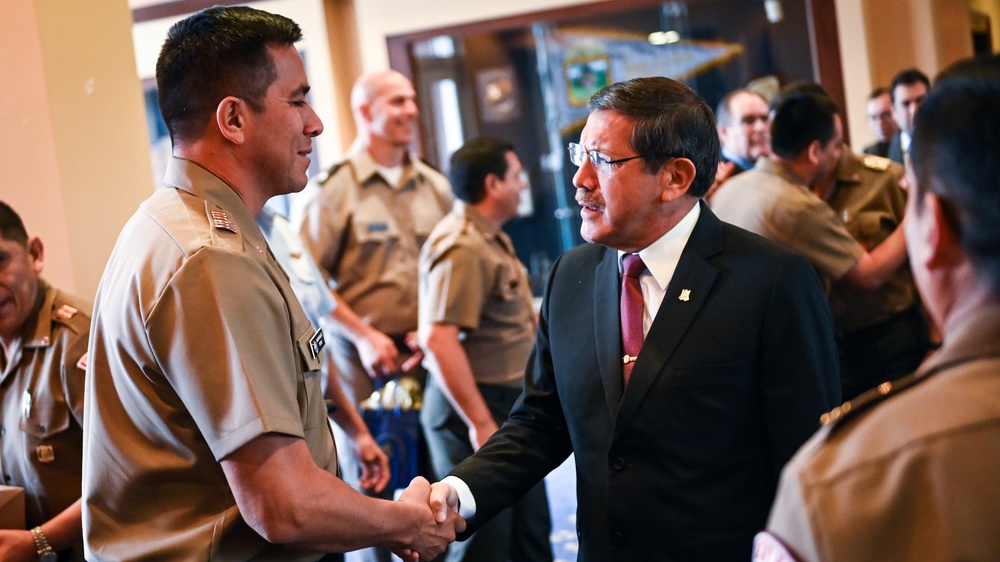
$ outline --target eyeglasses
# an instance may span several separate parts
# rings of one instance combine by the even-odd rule
[[[582,166],[586,158],[589,158],[592,165],[600,171],[607,171],[611,165],[623,163],[635,159],[644,157],[639,155],[623,158],[613,160],[608,156],[598,151],[589,151],[579,144],[575,143],[569,143],[568,148],[570,160],[575,166]]]

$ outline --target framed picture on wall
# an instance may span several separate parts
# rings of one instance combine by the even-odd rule
[[[610,57],[606,54],[582,58],[567,58],[564,64],[564,70],[567,95],[569,103],[574,106],[585,106],[594,93],[611,83],[610,70]]]
[[[503,66],[480,70],[476,74],[476,81],[482,117],[486,123],[505,123],[521,118],[520,91],[518,86],[514,66]]]

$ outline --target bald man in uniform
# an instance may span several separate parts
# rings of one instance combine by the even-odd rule
[[[80,489],[83,448],[83,411],[87,342],[90,325],[90,304],[53,287],[40,277],[44,263],[44,247],[39,237],[29,237],[19,216],[7,204],[0,202],[0,368],[0,465],[4,485],[23,487],[25,496],[25,521],[29,530],[0,530],[0,560],[55,560],[58,552],[61,560],[83,561]]]
[[[271,196],[300,191],[306,184],[313,138],[322,132],[322,123],[305,99],[310,87],[295,43],[302,38],[299,26],[287,18],[246,7],[214,7],[180,21],[170,29],[157,64],[160,106],[174,146],[164,183],[126,223],[105,269],[95,304],[86,395],[83,522],[87,560],[313,560],[370,545],[388,546],[411,560],[435,557],[454,536],[457,520],[437,524],[426,504],[430,484],[417,478],[396,502],[367,498],[337,478],[337,457],[321,392],[320,359],[324,336],[312,327],[254,219]]]

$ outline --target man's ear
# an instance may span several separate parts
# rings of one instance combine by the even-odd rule
[[[677,157],[670,160],[661,167],[659,175],[660,182],[663,189],[661,196],[661,200],[665,202],[669,202],[677,199],[687,192],[696,175],[696,168],[694,164],[690,159]]]
[[[40,238],[36,237],[30,237],[27,243],[27,250],[32,260],[34,272],[39,275],[42,272],[44,264],[44,247]]]
[[[921,214],[921,242],[929,245],[931,250],[928,254],[927,268],[948,267],[955,265],[956,259],[963,254],[958,237],[940,199],[935,194],[928,192],[924,194],[923,207]]]
[[[484,192],[487,194],[493,193],[498,187],[500,182],[500,178],[496,174],[492,173],[488,173],[484,179]]]
[[[234,96],[228,96],[219,103],[216,112],[216,121],[221,134],[227,139],[235,144],[239,145],[245,142],[247,119],[247,113],[252,110],[244,100]]]
[[[358,108],[358,113],[366,123],[370,123],[372,120],[371,104],[367,102],[362,104]]]
[[[814,140],[807,146],[807,154],[809,162],[814,165],[819,163],[819,154],[823,147],[819,140]]]

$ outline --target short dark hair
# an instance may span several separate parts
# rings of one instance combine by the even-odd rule
[[[486,196],[485,183],[486,177],[491,174],[501,178],[505,177],[508,170],[507,152],[514,152],[514,145],[510,142],[492,137],[478,137],[469,141],[451,155],[449,177],[453,192],[458,199],[471,204],[480,203]]]
[[[995,294],[1000,295],[1000,201],[998,179],[1000,174],[1000,96],[1000,55],[990,55],[962,61],[946,69],[936,78],[934,87],[918,110],[911,148],[912,163],[916,182],[915,192],[917,212],[921,211],[923,195],[930,191],[939,198],[949,221],[957,233],[961,247],[971,262],[989,281]]]
[[[25,247],[27,243],[27,232],[21,219],[17,213],[8,205],[4,202],[0,200],[0,237],[5,240],[18,243]]]
[[[231,95],[244,100],[255,111],[263,111],[263,97],[277,76],[277,70],[267,47],[291,45],[303,38],[298,24],[285,17],[243,6],[217,7],[203,10],[173,25],[163,45],[157,62],[156,71],[160,110],[173,143],[199,138],[221,99]]]
[[[891,99],[891,94],[888,88],[883,86],[880,86],[873,89],[866,100],[872,100],[889,93]]]
[[[696,175],[688,191],[691,196],[702,197],[714,181],[719,159],[720,145],[712,110],[699,95],[682,83],[666,77],[645,77],[619,82],[606,87],[594,94],[589,103],[590,110],[609,110],[623,115],[635,121],[630,143],[637,154],[643,156],[645,173],[655,174],[670,159],[680,157],[690,159],[695,165]]]
[[[791,159],[803,152],[814,140],[825,146],[833,139],[835,132],[835,116],[838,112],[837,105],[820,86],[804,84],[785,91],[789,92],[778,96],[772,105],[771,134],[772,152],[782,158]]]
[[[731,104],[733,99],[738,95],[745,94],[755,96],[761,99],[766,104],[766,100],[761,94],[747,89],[742,88],[733,90],[728,93],[721,99],[716,108],[715,115],[716,124],[729,125],[732,119],[731,112]]]
[[[891,99],[895,104],[895,91],[898,85],[912,85],[918,83],[922,83],[930,91],[930,79],[922,72],[914,67],[900,72],[892,79],[889,89]]]

